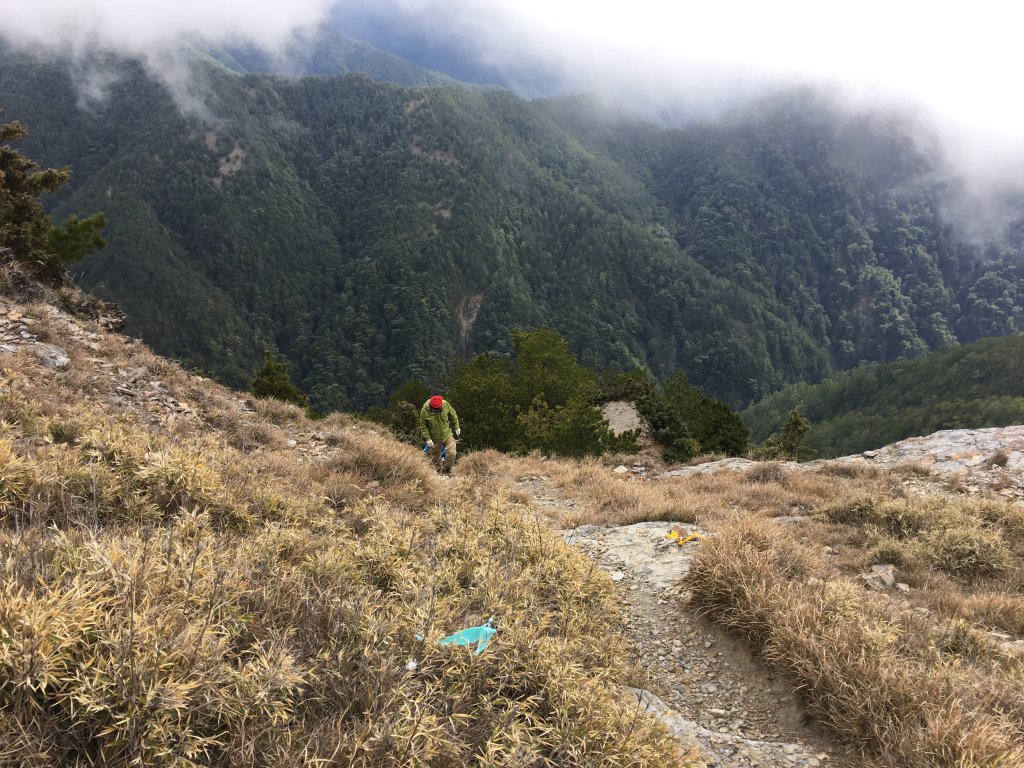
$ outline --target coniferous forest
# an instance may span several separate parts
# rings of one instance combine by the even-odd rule
[[[1024,422],[1024,335],[985,339],[967,345],[942,348],[925,357],[886,364],[865,364],[815,385],[793,384],[746,409],[741,415],[758,442],[778,431],[792,409],[798,409],[812,423],[804,439],[811,454],[820,458],[830,458],[876,448],[911,436],[926,435],[939,430],[1013,425]]]
[[[682,371],[690,384],[738,409],[792,383],[814,381],[861,364],[921,356],[932,349],[1024,329],[1024,278],[1019,227],[993,233],[984,243],[961,238],[945,210],[952,188],[942,158],[898,115],[850,112],[820,93],[801,89],[762,99],[717,118],[670,130],[618,113],[586,97],[529,103],[507,92],[450,85],[397,86],[359,75],[284,77],[240,73],[200,56],[182,105],[133,62],[112,60],[102,99],[78,89],[65,68],[0,52],[1,117],[29,128],[19,149],[45,167],[71,166],[71,183],[46,200],[58,224],[73,214],[103,212],[107,247],[73,268],[84,288],[121,305],[132,332],[160,351],[235,386],[248,386],[268,349],[287,363],[291,378],[319,411],[383,405],[398,385],[413,378],[437,387],[463,362],[483,353],[512,354],[513,329],[551,328],[566,338],[579,364],[595,370],[646,368],[663,381]]]

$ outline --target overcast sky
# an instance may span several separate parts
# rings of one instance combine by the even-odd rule
[[[548,65],[581,88],[605,86],[682,94],[701,102],[756,91],[766,85],[808,80],[838,84],[863,97],[921,104],[938,117],[947,136],[978,161],[1024,149],[1024,100],[1020,99],[1021,49],[1024,7],[1010,0],[955,3],[884,0],[839,3],[826,0],[716,1],[493,0],[341,0],[393,8],[476,48],[487,64],[511,68],[526,59]],[[5,6],[0,36],[38,48],[43,43],[63,52],[101,47],[149,57],[154,69],[167,60],[154,53],[182,35],[201,34],[215,39],[237,34],[273,46],[326,17],[333,0],[10,0]]]
[[[548,62],[584,83],[626,86],[637,83],[706,99],[718,95],[754,92],[767,85],[801,81],[838,84],[856,97],[920,105],[937,116],[947,137],[981,160],[993,153],[1024,150],[1024,100],[1021,95],[1024,5],[1007,0],[947,3],[912,0],[863,0],[857,3],[806,0],[666,2],[657,0],[602,1],[595,0],[389,0],[425,21],[454,29],[477,44],[485,60],[500,67],[528,55]]]

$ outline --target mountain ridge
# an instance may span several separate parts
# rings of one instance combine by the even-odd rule
[[[366,74],[375,80],[408,86],[425,85],[470,85],[444,73],[427,68],[399,56],[380,49],[367,42],[350,37],[326,21],[314,29],[302,33],[279,51],[271,51],[257,44],[242,41],[217,44],[202,42],[194,44],[195,49],[209,56],[219,64],[239,74],[260,73],[288,76],[331,76],[357,72]]]
[[[885,364],[864,365],[836,375],[816,385],[794,384],[746,408],[741,414],[755,441],[762,441],[781,427],[790,411],[797,409],[812,422],[805,439],[807,446],[823,458],[878,448],[897,440],[949,428],[1003,427],[1024,420],[1024,334],[983,339],[966,345],[941,348],[924,357]]]
[[[105,208],[111,221],[108,248],[81,265],[82,284],[124,305],[132,329],[161,350],[238,386],[246,384],[267,345],[285,355],[298,382],[320,408],[353,408],[382,402],[399,383],[414,376],[437,386],[458,358],[483,351],[507,352],[510,328],[550,325],[569,339],[581,362],[595,368],[647,365],[662,379],[681,369],[704,391],[740,407],[796,380],[814,381],[857,362],[920,355],[930,346],[1018,329],[1024,298],[1014,250],[992,254],[958,240],[939,212],[936,189],[926,184],[928,159],[910,152],[903,135],[863,118],[861,126],[801,95],[767,101],[721,120],[670,132],[576,100],[529,103],[502,91],[473,91],[451,86],[404,90],[357,75],[286,79],[203,68],[206,87],[221,115],[212,126],[182,116],[141,70],[128,69],[97,116],[67,109],[74,92],[59,72],[22,64],[0,71],[8,117],[22,116],[32,131],[25,147],[39,162],[77,166],[70,191],[56,200],[55,213]],[[878,154],[877,169],[867,173],[845,155],[870,145]],[[466,334],[459,309],[468,301],[479,302],[473,326]]]

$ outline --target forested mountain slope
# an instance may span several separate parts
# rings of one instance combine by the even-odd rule
[[[448,75],[426,68],[400,57],[381,50],[365,42],[348,37],[329,24],[324,24],[297,38],[279,52],[272,52],[252,43],[236,42],[232,44],[200,44],[196,47],[235,72],[244,73],[260,72],[290,75],[335,75],[356,72],[367,74],[376,80],[403,85],[422,85],[455,84],[455,80]]]
[[[972,344],[939,349],[925,357],[882,365],[864,365],[815,385],[799,384],[789,386],[743,411],[741,415],[756,441],[761,441],[779,429],[793,408],[799,409],[812,423],[804,441],[822,459],[874,449],[907,437],[924,435],[943,429],[1007,426],[1024,422],[1024,334],[979,340]]]
[[[414,376],[436,383],[461,356],[507,348],[510,328],[549,325],[568,337],[581,362],[592,367],[647,365],[662,378],[682,368],[705,392],[740,406],[795,381],[812,381],[855,363],[921,354],[935,345],[1020,329],[1023,281],[1012,247],[987,252],[960,242],[938,212],[939,187],[925,183],[938,161],[917,151],[897,121],[868,116],[853,119],[817,95],[797,92],[685,130],[666,131],[601,109],[588,99],[527,103],[506,92],[446,87],[401,88],[359,76],[290,78],[239,74],[203,63],[192,87],[204,104],[203,116],[182,116],[163,89],[128,62],[102,102],[89,101],[84,108],[64,69],[6,56],[0,71],[0,107],[32,130],[22,149],[41,164],[74,166],[71,190],[56,201],[56,216],[103,209],[110,220],[107,249],[83,263],[80,283],[124,307],[132,330],[160,350],[236,385],[247,384],[266,345],[286,355],[294,378],[320,408],[355,408],[382,401],[399,382]]]

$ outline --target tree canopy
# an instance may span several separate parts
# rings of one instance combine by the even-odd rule
[[[511,341],[512,352],[507,356],[488,353],[458,365],[444,383],[445,397],[456,407],[465,430],[461,439],[466,449],[487,448],[520,453],[535,450],[566,456],[598,455],[609,452],[636,452],[638,432],[613,435],[598,406],[613,399],[634,400],[651,424],[668,461],[684,461],[700,453],[715,451],[739,456],[748,449],[748,432],[740,419],[726,404],[706,397],[689,385],[684,374],[677,374],[661,389],[644,368],[622,373],[611,371],[596,372],[578,362],[565,339],[552,329],[539,328],[531,330],[514,329]],[[373,408],[367,414],[414,443],[419,439],[413,420],[429,389],[417,382],[406,382],[391,397],[389,409]]]
[[[65,70],[0,52],[0,88],[6,112],[31,122],[31,154],[49,164],[75,166],[75,178],[50,199],[54,216],[103,208],[109,217],[106,248],[74,270],[83,287],[120,303],[134,332],[158,349],[239,387],[247,386],[266,346],[287,355],[295,381],[320,410],[383,406],[397,385],[414,378],[436,388],[463,362],[488,351],[511,356],[514,327],[556,329],[581,364],[595,371],[646,367],[662,382],[681,370],[699,391],[740,409],[793,382],[814,382],[858,364],[918,356],[941,345],[1024,329],[1024,271],[1018,221],[983,247],[958,236],[941,204],[951,193],[940,157],[914,141],[916,127],[897,115],[852,112],[813,90],[786,93],[670,131],[612,112],[585,98],[528,102],[500,90],[392,86],[361,76],[285,78],[231,72],[206,60],[195,64],[214,123],[183,114],[136,62],[111,63],[121,76],[103,103],[81,110]]]
[[[926,357],[880,365],[863,365],[815,385],[801,384],[788,387],[741,412],[755,440],[762,441],[781,428],[795,408],[811,421],[805,440],[807,447],[822,458],[846,455],[877,448],[914,435],[925,435],[941,429],[1005,426],[1024,422],[1024,335],[1017,334],[939,349]]]
[[[40,200],[45,193],[55,193],[68,183],[71,173],[69,168],[44,169],[10,145],[25,138],[28,132],[20,123],[15,121],[0,125],[0,247],[10,248],[15,259],[33,268],[42,276],[55,279],[61,277],[66,266],[105,246],[101,231],[107,222],[101,213],[84,219],[71,215],[62,227],[55,225]]]

